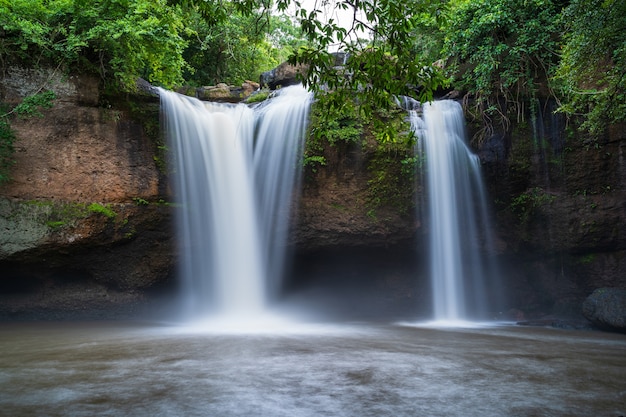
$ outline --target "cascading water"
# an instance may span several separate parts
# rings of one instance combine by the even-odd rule
[[[484,318],[488,311],[485,283],[488,279],[492,268],[483,250],[490,245],[488,222],[479,158],[470,152],[466,144],[464,119],[461,105],[451,100],[443,100],[423,104],[421,118],[415,110],[411,111],[412,127],[418,138],[419,151],[424,159],[429,223],[430,272],[433,298],[434,322],[453,323]]]
[[[175,192],[181,207],[177,218],[181,253],[182,297],[186,318],[197,319],[211,315],[244,320],[256,317],[267,309],[269,300],[278,289],[293,192],[298,179],[298,166],[312,95],[299,85],[280,90],[275,97],[253,108],[242,104],[236,105],[208,103],[160,89],[161,103],[168,141],[172,149],[176,181]]]

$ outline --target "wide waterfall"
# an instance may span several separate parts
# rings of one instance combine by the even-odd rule
[[[412,126],[418,137],[419,151],[423,159],[427,207],[430,260],[430,271],[434,321],[442,323],[456,323],[469,320],[484,319],[491,308],[487,305],[486,286],[494,272],[485,252],[491,247],[489,228],[479,158],[470,151],[466,143],[464,118],[461,106],[453,100],[443,100],[423,104],[421,118],[415,110],[411,112]]]
[[[279,290],[289,218],[292,207],[292,194],[297,184],[305,129],[312,95],[299,85],[278,90],[274,97],[257,106],[208,103],[160,89],[161,102],[167,138],[173,157],[176,199],[180,206],[177,224],[180,241],[183,309],[187,318],[197,319],[211,315],[245,320],[255,317],[267,309],[269,301]]]

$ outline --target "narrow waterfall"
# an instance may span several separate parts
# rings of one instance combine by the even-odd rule
[[[411,112],[412,126],[417,135],[419,151],[424,159],[424,171],[427,207],[430,259],[429,272],[431,279],[434,321],[452,323],[471,320],[484,319],[489,310],[487,303],[486,290],[487,275],[491,273],[490,264],[485,255],[485,248],[490,246],[488,219],[479,158],[471,152],[466,144],[465,127],[462,108],[456,101],[444,100],[427,103],[422,106],[423,114],[420,118],[415,110]]]
[[[180,206],[177,222],[181,255],[182,295],[184,315],[191,319],[218,316],[245,320],[265,311],[279,287],[293,193],[297,183],[304,136],[312,96],[301,85],[280,89],[274,97],[257,106],[208,103],[160,89],[165,130],[173,158],[172,164],[176,199]]]

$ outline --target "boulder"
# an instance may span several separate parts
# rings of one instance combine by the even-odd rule
[[[297,75],[306,73],[307,67],[304,65],[293,65],[287,62],[284,62],[272,70],[262,73],[260,77],[260,82],[261,86],[269,88],[273,90],[282,87],[298,84],[300,81]]]
[[[626,289],[618,288],[601,288],[595,290],[583,303],[583,315],[596,326],[604,329],[622,332],[626,332]]]
[[[178,90],[179,93],[191,96],[194,96],[201,100],[206,101],[226,102],[235,103],[241,102],[250,96],[255,91],[259,88],[259,83],[247,80],[240,86],[232,86],[224,83],[220,83],[215,86],[207,86],[198,88],[194,90],[190,88],[182,88]]]
[[[202,100],[215,101],[229,101],[231,98],[231,89],[226,83],[220,83],[215,86],[208,86],[197,89],[197,97]]]

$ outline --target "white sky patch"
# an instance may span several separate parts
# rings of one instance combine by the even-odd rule
[[[341,1],[327,0],[301,0],[302,8],[308,12],[315,10],[320,10],[318,17],[323,23],[327,23],[332,19],[337,25],[349,31],[353,26],[355,22],[354,10],[350,7],[345,10],[336,5]],[[355,31],[350,34],[349,39],[355,41],[359,38],[369,38],[369,33],[362,31]],[[300,17],[297,13],[296,6],[292,5],[285,13],[289,16],[298,19]],[[341,45],[338,41],[329,48],[331,52],[339,51]],[[357,12],[356,19],[367,23],[367,20],[362,12]]]

